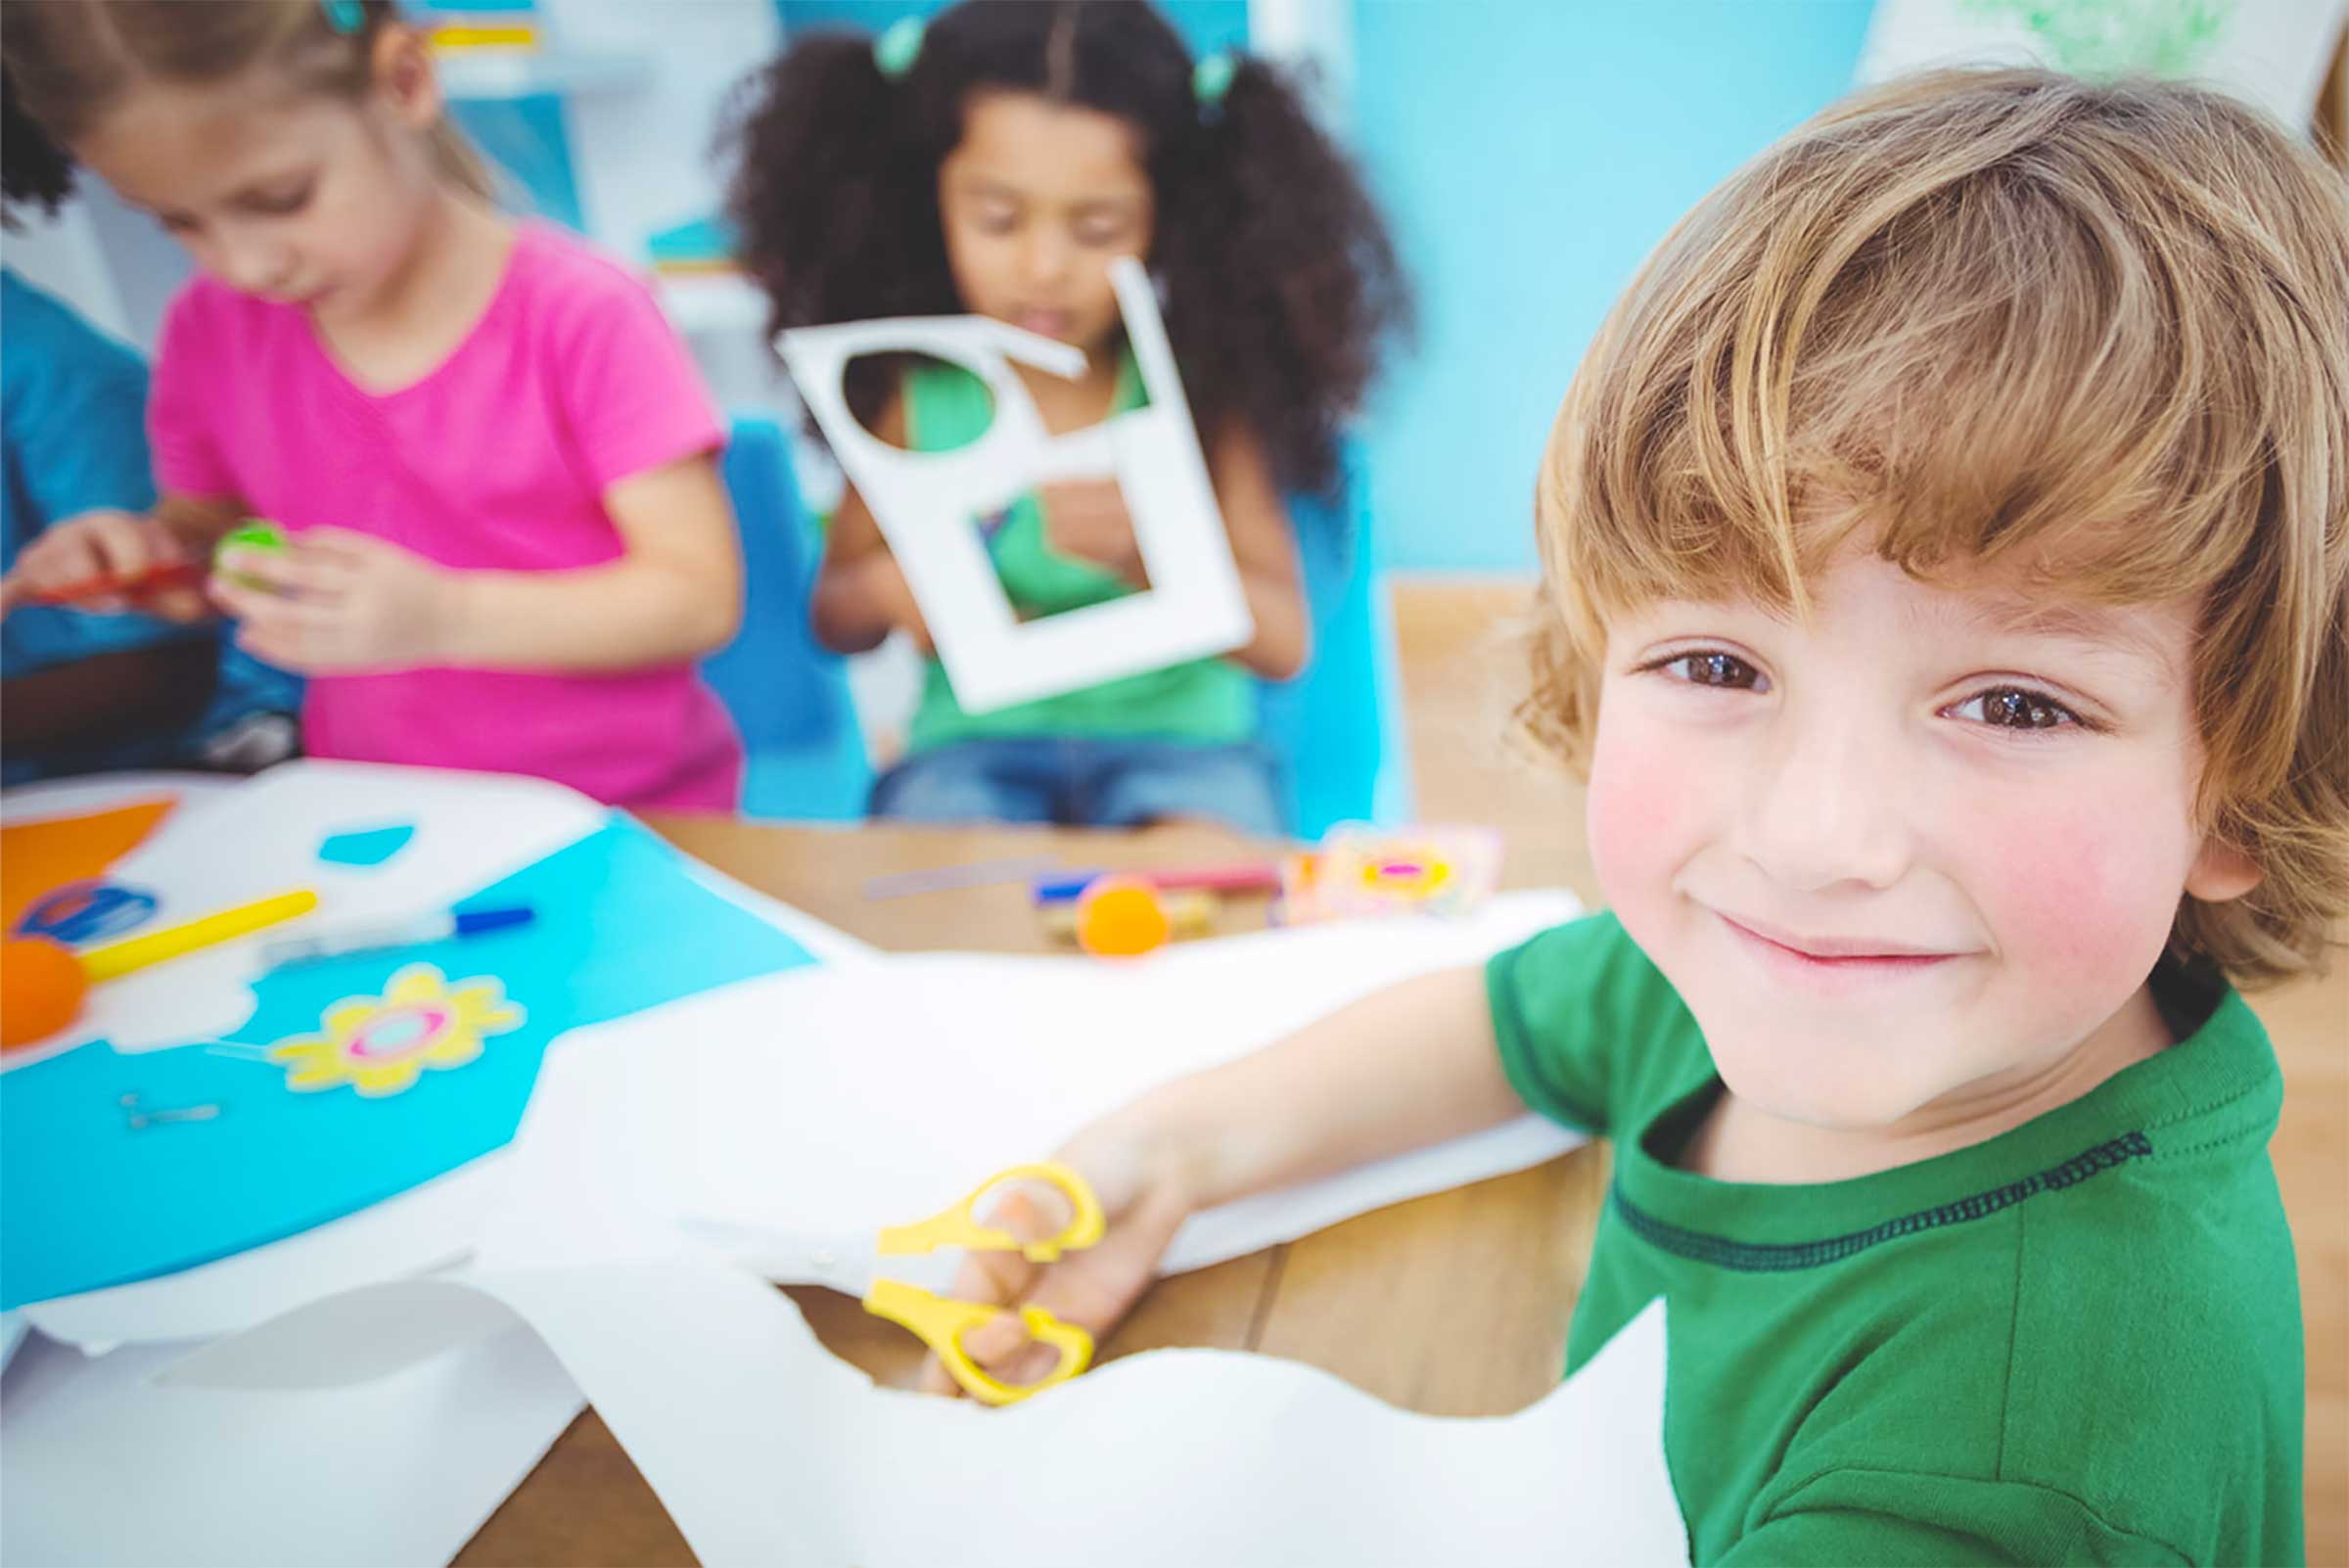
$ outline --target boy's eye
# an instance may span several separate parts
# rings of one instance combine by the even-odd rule
[[[1009,207],[990,205],[979,207],[975,215],[975,225],[984,232],[994,234],[1009,233],[1016,225],[1016,213]]]
[[[2019,687],[1999,687],[1982,692],[1945,711],[1948,715],[1996,727],[2020,730],[2037,730],[2083,723],[2079,715],[2048,695]]]
[[[1761,692],[1769,689],[1769,681],[1747,662],[1733,655],[1718,651],[1700,651],[1673,655],[1650,667],[1693,685]]]
[[[1109,246],[1123,239],[1126,226],[1122,220],[1114,218],[1091,218],[1077,223],[1075,232],[1080,243],[1093,247]]]

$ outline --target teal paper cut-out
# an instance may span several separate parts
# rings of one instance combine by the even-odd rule
[[[151,1277],[245,1251],[338,1219],[454,1170],[510,1142],[530,1096],[543,1051],[554,1036],[732,983],[815,961],[795,940],[691,878],[676,852],[632,822],[619,820],[460,902],[461,907],[532,906],[535,920],[515,932],[270,971],[254,982],[255,1013],[227,1038],[130,1055],[98,1040],[0,1076],[0,1309]],[[493,976],[524,1018],[459,1070],[427,1072],[401,1092],[382,1097],[290,1090],[287,1066],[264,1055],[281,1040],[318,1034],[324,1014],[348,997],[381,995],[401,969],[429,963],[454,983]],[[137,1109],[160,1113],[216,1105],[216,1114],[131,1127],[124,1099]]]
[[[319,859],[331,863],[356,867],[373,867],[383,864],[400,852],[415,835],[414,824],[396,824],[372,829],[334,833],[323,840],[318,851]]]

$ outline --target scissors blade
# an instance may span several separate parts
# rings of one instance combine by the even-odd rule
[[[860,1298],[870,1290],[878,1259],[872,1236],[852,1233],[824,1235],[789,1231],[773,1227],[699,1216],[680,1220],[682,1230],[724,1253],[732,1262],[775,1283],[819,1285]]]
[[[718,1249],[738,1265],[775,1283],[819,1285],[860,1299],[869,1294],[876,1277],[898,1279],[941,1293],[950,1288],[961,1255],[955,1251],[921,1257],[889,1257],[884,1265],[872,1232],[819,1234],[801,1232],[697,1215],[679,1222],[684,1231]]]

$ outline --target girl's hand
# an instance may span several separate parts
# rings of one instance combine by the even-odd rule
[[[894,555],[884,550],[865,558],[863,570],[866,575],[867,591],[873,595],[890,624],[906,633],[918,653],[925,659],[935,657],[936,647],[918,601]]]
[[[286,551],[231,550],[210,584],[214,600],[241,623],[238,645],[261,660],[302,675],[374,672],[446,665],[458,619],[461,575],[380,538],[336,529],[312,529],[293,538]]]
[[[1128,509],[1116,480],[1105,479],[1057,483],[1040,487],[1045,542],[1057,553],[1091,562],[1138,587],[1144,580],[1143,565]]]
[[[966,1336],[963,1347],[988,1373],[1012,1384],[1032,1383],[1051,1372],[1060,1353],[1029,1338],[1015,1311],[1032,1301],[1102,1341],[1156,1277],[1159,1261],[1193,1206],[1181,1157],[1154,1139],[1130,1115],[1115,1115],[1083,1130],[1052,1157],[1086,1178],[1102,1206],[1108,1225],[1102,1241],[1089,1248],[1066,1253],[1053,1265],[1031,1264],[1019,1253],[971,1253],[957,1275],[952,1295],[1015,1309]],[[1043,1213],[1026,1193],[1012,1192],[983,1220],[1026,1239],[1042,1238],[1059,1228],[1067,1217]],[[920,1386],[926,1391],[955,1396],[959,1390],[934,1355],[924,1361]]]
[[[36,594],[56,591],[97,578],[135,579],[157,570],[186,563],[192,558],[174,533],[151,517],[112,510],[86,512],[56,524],[25,545],[0,595],[9,610]],[[136,611],[182,623],[207,619],[212,613],[202,592],[192,587],[174,586],[134,594],[116,594],[75,600],[74,608],[107,613]]]

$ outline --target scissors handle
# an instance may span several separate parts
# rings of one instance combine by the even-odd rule
[[[1105,1233],[1105,1218],[1099,1202],[1082,1176],[1059,1162],[1036,1162],[1006,1168],[992,1176],[957,1203],[928,1219],[909,1224],[882,1229],[876,1249],[883,1254],[928,1253],[946,1246],[974,1251],[1020,1252],[1032,1263],[1055,1262],[1064,1251],[1093,1246]],[[1069,1206],[1070,1218],[1058,1233],[1038,1241],[1024,1241],[1005,1229],[979,1224],[972,1212],[986,1193],[1024,1180],[1056,1187]]]
[[[1045,1309],[1032,1304],[1020,1310],[1021,1320],[1034,1340],[1055,1347],[1061,1359],[1049,1374],[1030,1384],[1008,1384],[990,1376],[970,1358],[961,1343],[964,1334],[1001,1314],[1007,1309],[972,1302],[944,1299],[902,1280],[877,1279],[862,1302],[867,1312],[902,1324],[929,1345],[954,1381],[974,1398],[990,1406],[1009,1405],[1080,1374],[1090,1361],[1094,1342],[1084,1329],[1062,1321]]]

